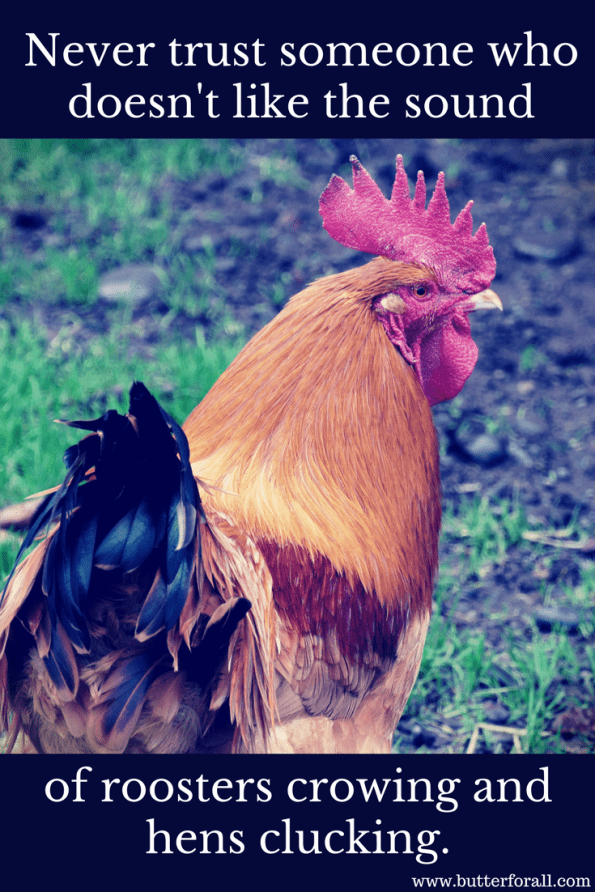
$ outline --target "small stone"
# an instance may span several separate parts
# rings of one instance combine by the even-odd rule
[[[585,341],[579,336],[570,335],[556,335],[550,338],[547,343],[547,348],[549,352],[560,366],[566,367],[585,364],[590,362],[594,352],[592,341]]]
[[[510,711],[502,704],[498,702],[490,702],[485,705],[485,711],[487,720],[492,724],[499,725],[506,725],[507,722],[510,716]]]
[[[568,161],[564,158],[559,157],[553,160],[550,168],[552,176],[556,178],[565,180],[568,179],[569,169]]]
[[[576,229],[572,220],[561,213],[557,204],[547,202],[535,202],[535,215],[523,226],[522,230],[513,240],[513,246],[517,254],[537,260],[543,260],[555,263],[561,263],[576,254],[579,249],[579,243]]]
[[[495,465],[505,460],[506,456],[506,451],[499,439],[488,433],[484,433],[479,435],[471,440],[466,446],[466,450],[471,460],[486,467]]]
[[[534,612],[534,617],[540,631],[551,631],[554,626],[558,625],[570,632],[575,632],[578,630],[579,618],[576,612],[571,608],[560,606],[540,606]]]
[[[237,259],[232,256],[227,257],[218,257],[216,264],[217,268],[217,272],[222,273],[231,273],[237,266]]]
[[[520,395],[523,396],[527,395],[535,389],[535,383],[531,380],[523,380],[518,382],[517,383],[517,390]]]
[[[543,436],[548,430],[548,426],[546,421],[536,414],[528,412],[516,418],[515,425],[520,433],[526,436],[531,437]]]
[[[485,467],[491,467],[506,460],[508,454],[505,441],[489,432],[483,419],[471,416],[462,418],[461,422],[456,429],[446,430],[450,441],[450,451],[465,461],[477,463]]]
[[[429,747],[433,746],[436,738],[435,734],[427,728],[418,723],[415,723],[412,728],[413,734],[413,745],[417,747],[425,746]]]
[[[144,264],[128,264],[109,271],[100,278],[99,291],[100,296],[113,301],[124,299],[139,303],[152,297],[157,293],[161,285],[160,279],[152,265]]]

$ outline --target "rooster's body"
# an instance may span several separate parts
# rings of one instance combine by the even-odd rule
[[[328,232],[346,245],[380,255],[364,267],[317,281],[300,294],[247,345],[184,424],[190,455],[180,432],[169,418],[169,451],[175,441],[174,480],[164,513],[183,525],[183,531],[152,533],[154,546],[141,562],[116,560],[106,569],[99,535],[83,607],[91,638],[72,643],[73,609],[67,598],[48,594],[47,539],[16,571],[0,614],[0,634],[12,627],[4,660],[7,698],[39,751],[389,752],[396,725],[418,673],[430,613],[440,521],[439,459],[430,405],[456,395],[472,370],[478,352],[470,337],[467,314],[479,306],[502,305],[488,287],[496,269],[483,226],[473,237],[469,206],[451,227],[442,178],[426,211],[423,176],[411,202],[400,158],[392,198],[388,203],[358,162],[354,160],[354,192],[335,177],[321,198],[321,211]],[[67,639],[71,670],[63,684],[52,666],[52,646],[39,630],[44,621],[57,642]],[[178,585],[162,588],[168,561],[183,565],[187,574]],[[88,508],[63,511],[56,535]],[[131,656],[146,667],[146,676],[130,667]],[[142,439],[131,401],[130,421]]]

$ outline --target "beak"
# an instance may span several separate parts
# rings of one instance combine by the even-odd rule
[[[473,304],[473,310],[498,308],[499,310],[503,311],[503,305],[498,295],[490,289],[485,289],[485,290],[469,297],[469,301]]]

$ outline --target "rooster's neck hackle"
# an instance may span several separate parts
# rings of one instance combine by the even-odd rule
[[[248,344],[185,423],[195,475],[224,492],[206,494],[256,541],[263,540],[302,547],[313,558],[322,553],[349,581],[359,581],[385,605],[398,597],[407,603],[427,605],[437,558],[434,544],[440,520],[437,446],[431,413],[416,376],[388,340],[372,306],[374,297],[389,293],[412,276],[424,276],[424,270],[380,258],[361,268],[320,280],[292,299],[277,317]]]

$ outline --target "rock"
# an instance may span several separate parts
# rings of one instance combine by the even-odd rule
[[[431,747],[434,743],[436,738],[436,734],[416,720],[407,718],[402,718],[399,723],[397,729],[397,733],[405,736],[411,738],[411,742],[414,747],[426,746]]]
[[[571,608],[556,605],[552,606],[542,606],[537,608],[534,612],[534,618],[538,626],[541,631],[551,631],[554,626],[558,625],[570,632],[575,632],[578,630],[579,618],[578,614]]]
[[[523,435],[527,437],[540,437],[548,433],[548,425],[545,419],[532,412],[526,412],[515,419],[515,425],[518,431]]]
[[[561,263],[576,254],[579,249],[579,241],[575,225],[569,216],[560,211],[560,202],[547,201],[535,201],[533,215],[527,223],[523,225],[522,230],[513,240],[513,247],[517,254],[537,260],[543,260],[555,263]]]
[[[158,292],[161,286],[161,280],[154,266],[149,264],[128,264],[109,271],[100,278],[99,291],[100,296],[113,301],[124,299],[135,303],[139,303],[152,297]]]
[[[496,725],[506,725],[510,716],[510,710],[505,706],[499,702],[490,701],[485,704],[485,712],[487,721]]]
[[[484,419],[470,414],[463,417],[456,429],[447,430],[446,433],[450,441],[450,451],[467,462],[474,462],[484,467],[491,467],[505,461],[508,456],[505,440],[487,431]]]
[[[236,258],[232,256],[227,257],[217,257],[216,264],[218,274],[219,273],[227,274],[235,270],[238,264]]]
[[[419,747],[423,746],[432,747],[434,744],[436,736],[431,730],[419,723],[415,723],[412,728],[413,734],[413,742],[414,746]]]
[[[488,433],[484,433],[477,436],[470,441],[466,446],[466,452],[471,460],[483,466],[492,466],[506,460],[507,454],[500,440],[494,436]]]
[[[547,345],[548,353],[553,356],[559,366],[566,367],[585,364],[590,362],[595,352],[593,346],[592,341],[585,341],[580,335],[576,337],[572,331],[564,335],[555,335],[548,340]]]

